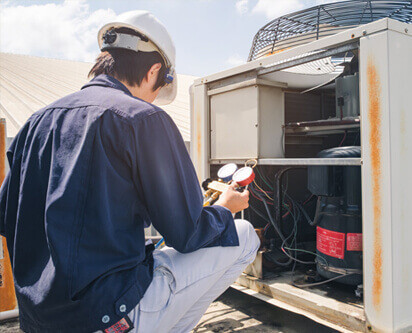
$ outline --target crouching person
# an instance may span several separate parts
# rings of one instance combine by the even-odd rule
[[[158,105],[170,103],[176,97],[175,50],[172,40],[163,25],[148,12],[127,12],[116,22],[107,24],[99,31],[98,40],[101,52],[90,73],[92,80],[79,91],[57,101],[33,114],[19,132],[7,153],[10,170],[1,188],[0,233],[6,237],[11,258],[20,313],[21,329],[26,332],[188,332],[195,326],[211,302],[223,292],[255,257],[260,242],[249,222],[233,219],[233,214],[248,207],[248,191],[240,193],[231,186],[213,206],[203,207],[201,191],[195,171],[179,131],[170,117]],[[154,250],[152,245],[145,246],[144,228],[151,224],[163,235],[167,246],[161,250]]]

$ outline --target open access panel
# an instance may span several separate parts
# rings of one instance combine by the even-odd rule
[[[412,332],[412,243],[410,239],[412,228],[410,209],[412,181],[409,171],[412,160],[412,116],[410,100],[412,69],[411,62],[412,50],[411,25],[386,18],[273,54],[225,71],[196,80],[192,87],[191,154],[200,180],[217,177],[217,171],[228,162],[243,166],[247,160],[256,159],[255,180],[250,186],[250,207],[239,215],[252,222],[260,237],[262,245],[255,261],[239,278],[233,287],[280,307],[299,313],[342,332]]]

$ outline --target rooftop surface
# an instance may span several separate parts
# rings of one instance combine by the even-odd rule
[[[71,61],[4,53],[0,53],[0,118],[6,118],[7,136],[14,137],[18,131],[30,116],[34,112],[60,98],[79,90],[88,80],[87,75],[93,63]],[[174,102],[162,107],[173,119],[180,130],[185,141],[190,141],[190,104],[189,87],[197,77],[178,74],[178,93]]]

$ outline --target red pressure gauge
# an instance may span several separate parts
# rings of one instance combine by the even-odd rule
[[[254,180],[255,176],[255,175],[252,168],[250,167],[242,167],[234,173],[232,180],[238,184],[238,185],[243,187],[248,185]]]

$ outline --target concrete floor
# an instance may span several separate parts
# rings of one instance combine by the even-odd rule
[[[298,333],[332,333],[336,331],[318,324],[306,318],[275,307],[264,302],[235,290],[229,288],[219,299],[212,303],[198,325],[191,333],[226,332],[259,333],[267,332]],[[0,324],[0,333],[21,333],[18,327],[18,321],[12,321],[12,322]]]

